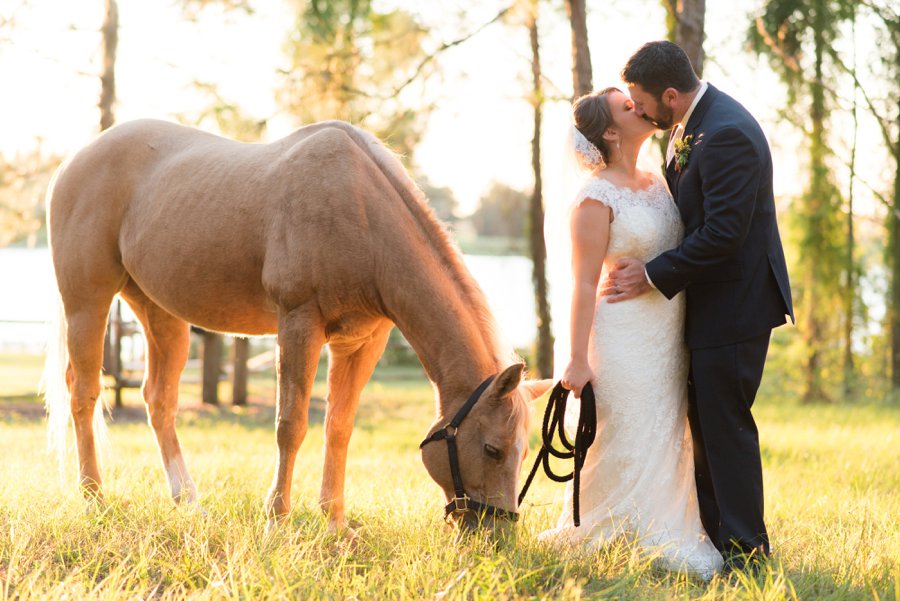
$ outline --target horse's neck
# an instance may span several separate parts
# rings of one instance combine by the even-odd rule
[[[487,331],[478,308],[472,306],[461,284],[434,262],[434,257],[415,253],[405,254],[403,267],[391,276],[391,284],[382,291],[382,296],[394,322],[417,353],[429,377],[435,384],[438,390],[439,411],[444,415],[456,409],[460,398],[465,398],[485,377],[501,370],[502,350],[498,348],[492,332]]]

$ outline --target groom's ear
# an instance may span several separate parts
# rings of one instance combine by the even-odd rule
[[[667,106],[672,107],[676,103],[679,96],[679,92],[674,88],[665,88],[660,97],[661,101]]]

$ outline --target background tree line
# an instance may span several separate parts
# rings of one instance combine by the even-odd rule
[[[777,330],[771,353],[777,376],[805,402],[836,402],[859,397],[896,399],[900,388],[900,9],[892,0],[759,0],[753,14],[735,16],[746,20],[746,52],[777,73],[782,89],[765,92],[785,97],[779,116],[798,137],[802,168],[796,176],[804,191],[795,198],[780,198],[781,218],[798,312],[797,328]],[[519,32],[521,87],[515,94],[531,108],[531,190],[516,190],[499,181],[484,194],[473,214],[462,216],[451,189],[433,185],[425,173],[413,173],[429,196],[437,214],[456,231],[520,239],[533,262],[536,315],[535,363],[544,375],[552,370],[552,342],[544,267],[542,126],[546,107],[564,104],[593,88],[589,10],[584,0],[514,0],[481,22],[461,15],[453,35],[431,31],[410,5],[359,0],[298,0],[291,2],[294,18],[283,31],[285,66],[278,71],[277,107],[299,125],[328,118],[345,119],[373,131],[399,152],[409,167],[415,170],[414,153],[439,98],[431,92],[442,77],[442,54],[477,37]],[[41,196],[47,180],[60,158],[37,152],[0,157],[0,245],[33,233],[42,222]],[[183,121],[245,140],[260,140],[271,116],[249,115],[220,89],[219,82],[195,81],[196,89],[209,99],[206,110],[179,115]],[[662,9],[669,38],[684,47],[701,77],[706,62],[728,60],[706,52],[706,0],[644,0],[648,8]],[[129,66],[116,63],[119,26],[116,0],[97,0],[97,11],[105,16],[98,37],[98,130],[115,122],[115,72]],[[564,22],[571,41],[571,82],[552,81],[543,70],[542,43],[546,30],[558,27]],[[180,0],[180,10],[201,27],[212,11],[254,17],[254,0]],[[19,0],[0,13],[0,52],[15,39],[29,5],[43,0]],[[861,177],[860,163],[880,155],[885,161],[882,180]],[[860,122],[876,124],[880,148],[859,147]],[[878,209],[860,212],[860,199],[877,199]],[[615,4],[597,10],[608,11],[607,22],[615,18]]]

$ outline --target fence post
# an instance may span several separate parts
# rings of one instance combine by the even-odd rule
[[[214,332],[204,331],[203,336],[202,381],[201,394],[203,403],[217,405],[218,403],[218,384],[221,371],[221,353],[223,344],[222,335]]]
[[[233,405],[245,405],[247,402],[247,388],[248,372],[247,363],[249,352],[249,339],[241,337],[235,337],[233,340],[234,351],[233,362],[233,390],[232,401]]]

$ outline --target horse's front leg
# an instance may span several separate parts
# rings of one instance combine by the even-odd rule
[[[277,405],[276,432],[278,451],[277,467],[272,486],[268,494],[265,507],[269,528],[286,516],[291,508],[291,486],[295,457],[308,429],[308,410],[311,391],[321,350],[324,343],[324,329],[317,309],[312,303],[279,314],[277,364]]]
[[[361,390],[369,379],[384,350],[393,324],[386,320],[378,323],[372,332],[364,341],[346,345],[331,343],[328,379],[329,390],[325,421],[326,436],[325,459],[320,497],[320,505],[328,517],[329,530],[338,531],[345,526],[344,499],[345,472],[348,447]]]

